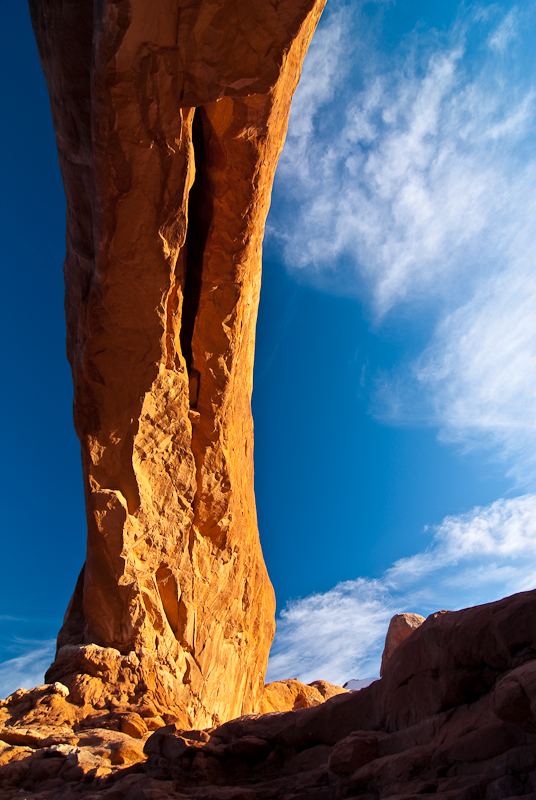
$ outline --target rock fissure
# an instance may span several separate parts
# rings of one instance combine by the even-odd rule
[[[188,206],[188,223],[185,246],[186,250],[186,269],[180,338],[182,353],[186,363],[190,382],[190,407],[196,408],[200,374],[194,365],[192,347],[192,340],[199,306],[203,276],[203,263],[213,212],[212,189],[206,162],[204,126],[208,123],[203,118],[203,108],[197,108],[194,113],[192,124],[192,148],[194,163],[195,177],[189,193]]]

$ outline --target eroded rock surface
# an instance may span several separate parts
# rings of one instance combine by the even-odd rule
[[[417,628],[425,621],[424,617],[418,614],[410,612],[393,615],[388,628],[384,649],[382,656],[380,671],[382,677],[388,661],[391,657],[395,649]]]
[[[323,680],[315,681],[307,685],[295,679],[271,682],[265,686],[263,697],[257,709],[263,713],[287,711],[319,705],[335,695],[344,693],[348,690]]]
[[[136,709],[147,699],[157,715],[171,714],[185,726],[205,726],[253,710],[262,692],[264,671],[274,628],[274,601],[259,545],[253,489],[253,431],[250,407],[255,330],[261,271],[261,245],[275,167],[283,144],[291,100],[305,54],[325,0],[109,0],[30,0],[32,18],[49,90],[67,202],[66,306],[69,358],[73,373],[75,426],[81,442],[88,525],[87,557],[58,639],[58,656],[46,680],[65,682],[84,704],[108,712],[116,701]],[[95,645],[106,650],[97,669],[84,646]]]
[[[463,611],[432,615],[395,649],[382,679],[359,691],[337,694],[320,705],[281,713],[251,714],[205,730],[186,730],[175,723],[142,734],[125,732],[117,721],[115,730],[66,723],[60,709],[70,702],[60,684],[20,693],[0,705],[0,799],[21,798],[21,792],[40,800],[83,797],[93,800],[159,800],[189,798],[204,800],[334,800],[345,798],[414,800],[430,793],[442,800],[504,800],[515,797],[536,798],[536,590]],[[45,723],[47,707],[58,723],[56,739]],[[58,741],[70,731],[70,740]]]

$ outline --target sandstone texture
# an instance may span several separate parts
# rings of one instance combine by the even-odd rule
[[[287,711],[319,705],[335,695],[344,693],[348,690],[323,680],[319,680],[307,685],[295,679],[273,682],[266,685],[259,709],[263,713]]]
[[[21,798],[73,800],[82,796],[92,800],[158,800],[192,798],[203,800],[333,800],[344,798],[414,800],[430,793],[442,800],[502,800],[519,796],[536,800],[536,590],[463,611],[432,615],[398,646],[386,666],[383,678],[358,692],[341,692],[320,705],[285,712],[248,715],[205,730],[187,730],[175,723],[145,733],[139,717],[120,716],[104,729],[97,719],[74,723],[67,718],[70,697],[60,682],[27,692],[18,692],[0,705],[0,800]]]
[[[261,246],[275,168],[285,136],[290,104],[305,53],[326,0],[30,0],[32,19],[48,86],[67,201],[67,251],[65,260],[67,345],[74,383],[74,421],[81,444],[88,527],[87,557],[59,634],[57,658],[46,679],[63,682],[83,706],[101,712],[128,707],[137,713],[177,719],[186,727],[211,725],[253,710],[262,695],[266,662],[274,630],[274,599],[259,545],[253,489],[253,428],[250,408],[255,328],[261,276]]]
[[[380,671],[380,676],[383,676],[387,663],[396,648],[417,628],[426,620],[422,615],[409,612],[405,612],[392,617],[388,629],[384,649],[382,656]]]

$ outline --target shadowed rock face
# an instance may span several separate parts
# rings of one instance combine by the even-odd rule
[[[382,657],[380,671],[380,676],[383,676],[387,663],[393,654],[395,649],[416,629],[426,620],[423,616],[410,612],[403,613],[394,615],[390,622],[386,637],[385,645]]]
[[[167,712],[187,726],[206,726],[252,710],[261,690],[274,627],[274,599],[259,545],[253,489],[253,429],[250,409],[255,327],[261,276],[261,246],[275,168],[283,144],[290,105],[305,53],[325,0],[51,0],[30,0],[32,18],[49,90],[67,202],[66,307],[69,358],[73,373],[75,426],[81,443],[88,526],[87,557],[58,639],[59,652],[47,680],[63,680],[85,703],[101,709],[119,701],[131,708],[148,701],[156,714]],[[92,668],[95,652],[83,647],[99,645],[99,669]]]

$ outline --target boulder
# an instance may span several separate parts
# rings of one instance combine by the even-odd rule
[[[281,681],[277,681],[266,684],[263,697],[258,710],[262,713],[267,713],[277,711],[287,711],[319,705],[332,696],[347,692],[343,688],[322,680],[316,681],[307,685],[295,679],[288,679]]]
[[[409,612],[394,615],[390,621],[386,637],[385,644],[381,662],[380,673],[382,677],[387,663],[396,648],[417,628],[425,621],[424,617],[418,614]]]

